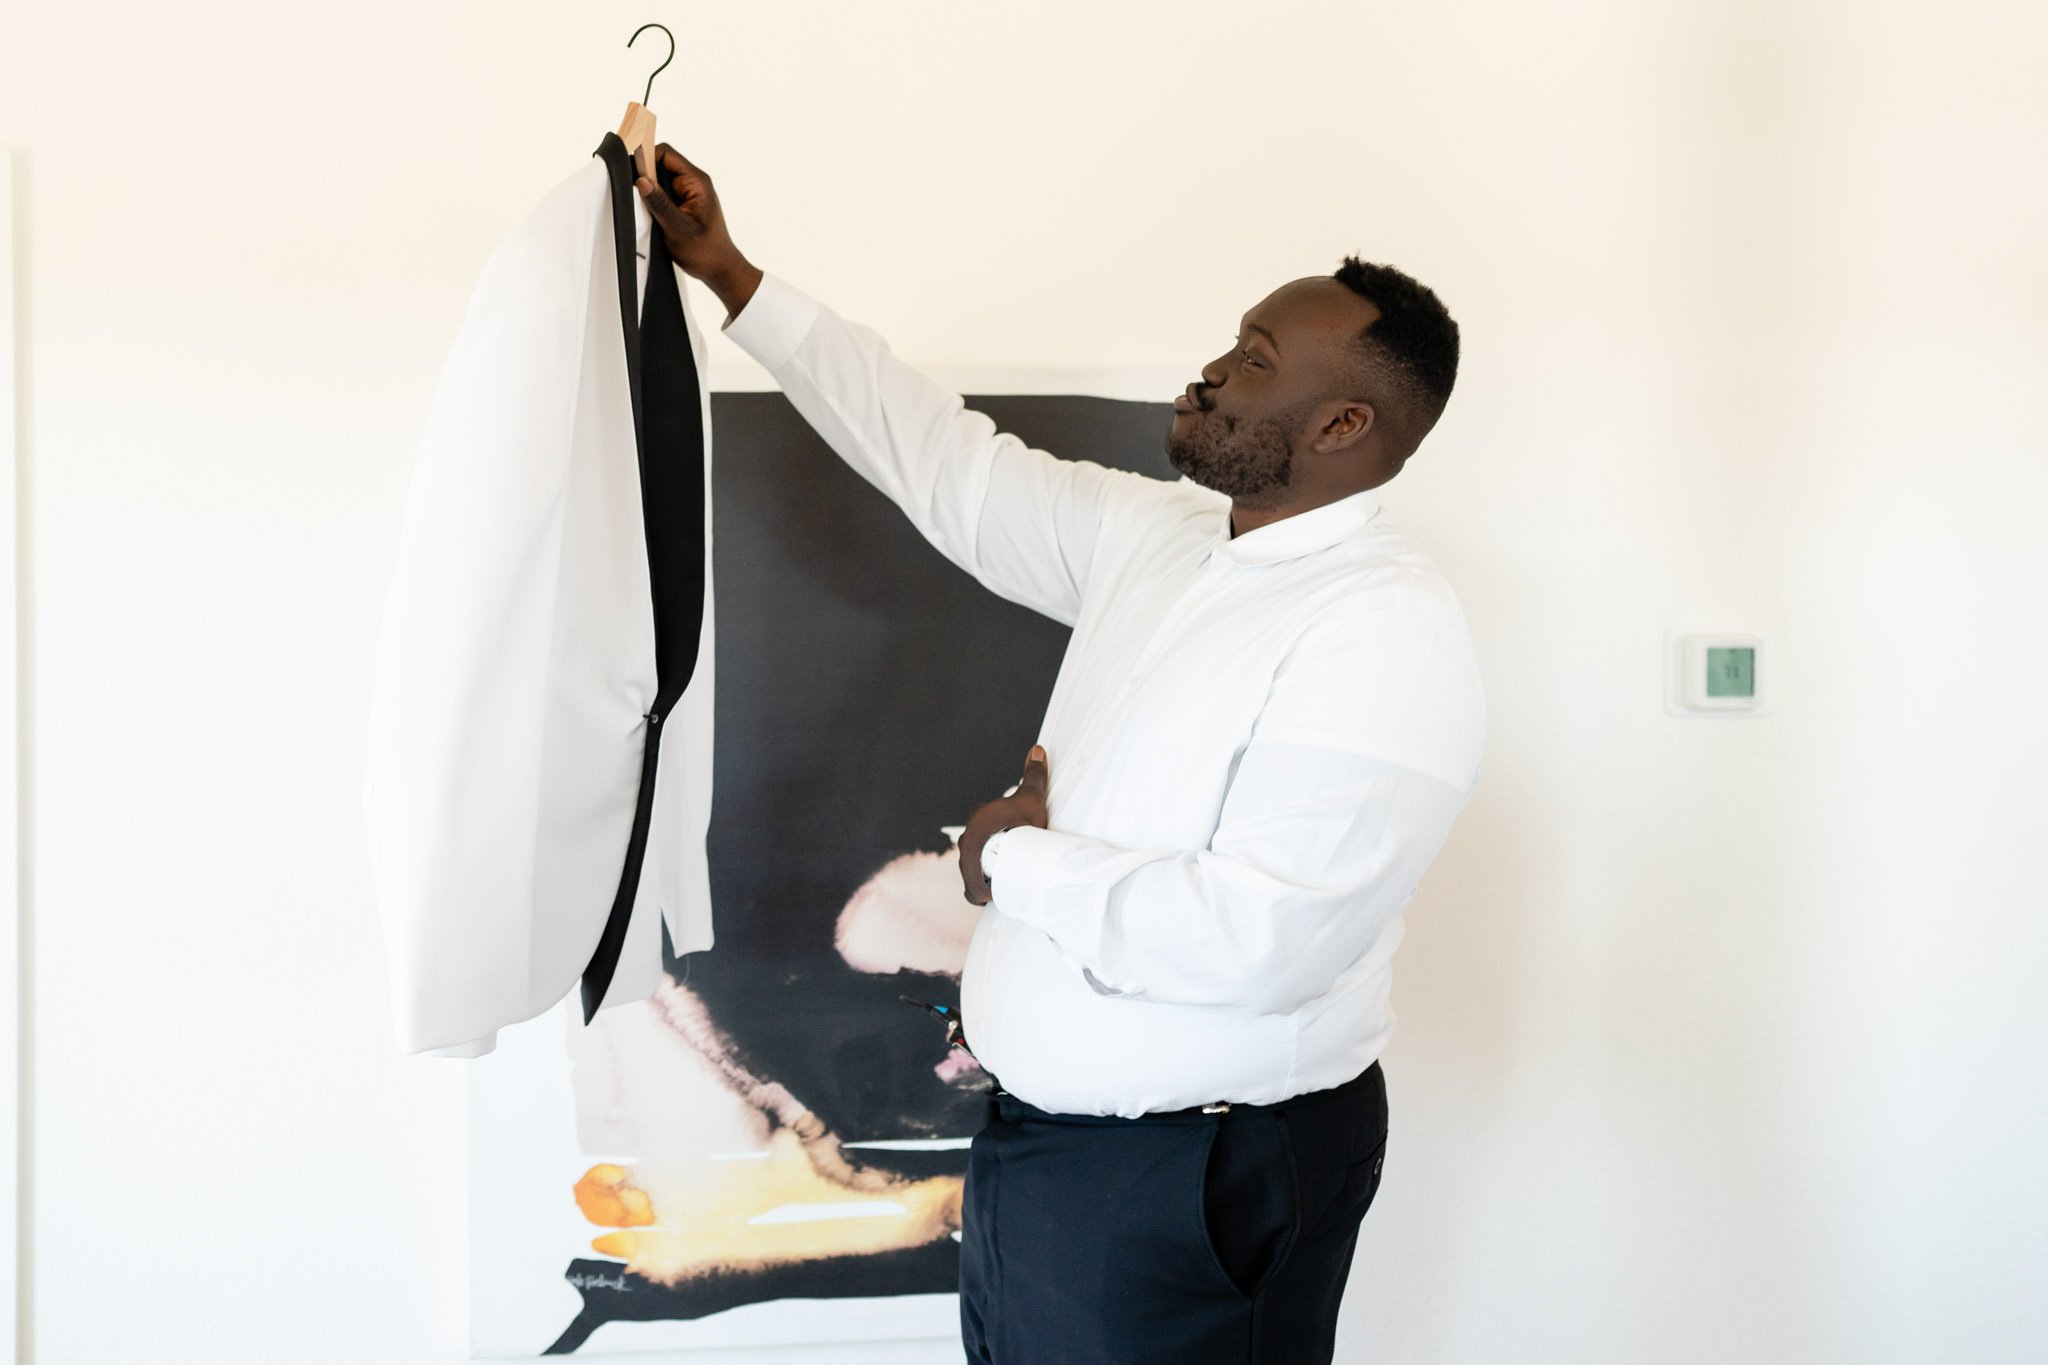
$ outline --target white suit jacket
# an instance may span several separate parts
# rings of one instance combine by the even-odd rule
[[[475,1058],[492,1050],[498,1028],[544,1013],[578,983],[609,921],[625,927],[615,970],[599,1000],[585,975],[585,1013],[648,997],[661,977],[662,926],[677,955],[713,944],[706,844],[711,795],[714,679],[710,525],[710,410],[703,337],[684,302],[681,329],[667,324],[674,359],[685,329],[695,374],[678,362],[644,375],[637,343],[652,262],[684,285],[632,184],[618,137],[608,133],[597,155],[552,190],[487,260],[439,379],[416,462],[373,673],[364,811],[401,1051]],[[688,685],[659,716],[655,593],[644,508],[639,402],[655,381],[696,397],[703,441],[702,609]],[[633,259],[630,325],[622,281]],[[637,884],[627,869],[629,849],[638,851]]]

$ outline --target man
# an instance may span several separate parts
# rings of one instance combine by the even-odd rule
[[[895,501],[934,546],[992,590],[1074,627],[1043,725],[1014,790],[973,810],[958,845],[966,898],[982,907],[960,981],[965,1040],[994,1081],[986,1124],[973,1140],[963,1200],[960,1316],[969,1359],[1003,1365],[1328,1361],[1359,1224],[1378,1187],[1388,1125],[1380,1056],[1392,1031],[1388,968],[1408,901],[1478,779],[1485,717],[1478,668],[1457,600],[1425,555],[1390,525],[1374,490],[1397,474],[1441,415],[1455,379],[1459,332],[1434,294],[1397,270],[1348,258],[1335,274],[1286,283],[1243,316],[1232,343],[1175,402],[1166,453],[1183,476],[1176,484],[1031,449],[891,354],[880,337],[755,267],[734,247],[710,178],[664,143],[658,184],[637,182],[675,259],[727,306],[726,333],[764,365],[835,452]]]

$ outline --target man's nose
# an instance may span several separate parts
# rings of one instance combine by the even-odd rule
[[[1204,388],[1212,390],[1221,386],[1225,380],[1227,372],[1220,361],[1212,361],[1203,367],[1201,371],[1201,379]]]

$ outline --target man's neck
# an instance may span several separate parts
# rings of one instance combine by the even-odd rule
[[[1359,489],[1341,489],[1333,492],[1303,495],[1281,506],[1248,506],[1234,500],[1229,516],[1230,534],[1232,539],[1245,533],[1365,490]]]

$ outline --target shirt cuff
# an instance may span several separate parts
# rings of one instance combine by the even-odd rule
[[[1128,980],[1105,980],[1059,939],[1053,927],[1061,918],[1060,897],[1074,898],[1072,884],[1077,873],[1084,875],[1091,858],[1097,860],[1109,847],[1097,839],[1027,824],[1004,830],[998,872],[983,865],[990,877],[991,907],[1047,934],[1065,957],[1085,972],[1097,994],[1143,995],[1144,984]],[[1079,900],[1089,901],[1088,888],[1081,886]]]
[[[998,860],[997,854],[1004,838],[1014,826],[994,832],[984,841],[980,854],[981,870],[992,891]]]
[[[1055,867],[1061,853],[1079,837],[1051,831],[1036,825],[1022,824],[1001,831],[1000,881],[991,881],[991,903],[1001,912],[1043,928],[1041,907],[1049,885],[1057,880]],[[984,872],[994,878],[997,869],[984,862]]]
[[[754,292],[739,314],[721,326],[724,334],[771,372],[785,364],[808,332],[819,311],[820,303],[777,276],[764,271]]]

